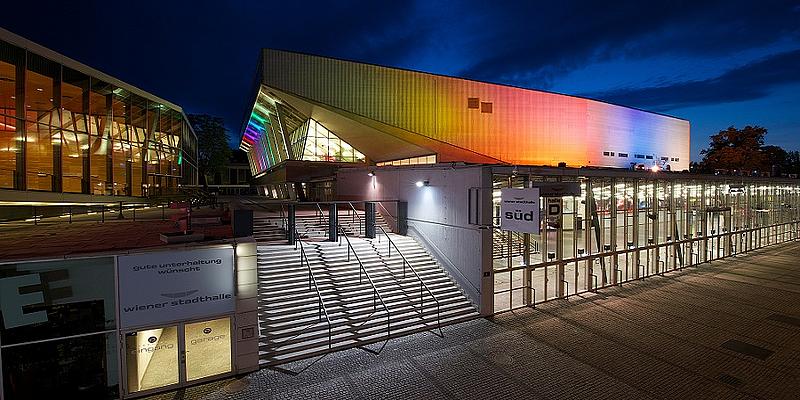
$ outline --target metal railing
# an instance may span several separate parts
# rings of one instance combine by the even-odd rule
[[[373,312],[367,317],[368,318],[377,311],[377,301],[380,301],[387,315],[387,343],[391,333],[389,310],[372,279],[351,243],[343,227],[339,225],[337,228],[341,234],[339,238],[339,244],[341,247],[341,238],[344,237],[348,247],[348,251],[347,260],[350,261],[350,252],[352,251],[359,265],[359,283],[362,283],[362,270],[373,289]]]
[[[399,254],[403,261],[403,277],[405,280],[406,274],[406,264],[420,282],[420,314],[424,313],[424,302],[423,289],[428,292],[428,293],[436,304],[437,318],[437,327],[440,331],[440,335],[443,335],[441,327],[440,314],[440,302],[424,282],[418,273],[402,253],[385,230],[380,226],[375,226],[388,238],[388,257],[391,257],[391,249],[393,246],[398,254]],[[380,241],[380,236],[378,236],[378,240]]]
[[[319,223],[322,224],[328,224],[327,219],[319,203],[315,203],[315,205],[318,211]]]
[[[166,209],[170,208],[168,203],[126,202],[112,202],[114,203],[61,205],[15,206],[0,207],[0,226],[24,226],[29,225],[92,222],[107,222],[121,220],[133,221],[156,220],[167,220]]]
[[[356,209],[352,203],[348,202],[347,204],[350,206],[352,214],[351,213],[352,217],[351,219],[352,223],[356,223],[355,222],[356,217],[358,220],[359,231],[359,235],[364,235],[364,227],[363,222],[361,218],[358,214]]]
[[[321,321],[323,315],[324,315],[328,325],[328,345],[329,351],[332,347],[332,324],[317,282],[315,278],[306,254],[303,243],[299,239],[299,235],[295,228],[295,234],[296,238],[295,243],[295,251],[299,243],[300,249],[300,267],[302,268],[304,260],[308,270],[309,282],[309,290],[311,290],[313,286],[318,298],[318,316]]]

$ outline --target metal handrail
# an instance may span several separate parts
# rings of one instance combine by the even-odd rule
[[[408,266],[420,282],[420,313],[424,313],[423,288],[427,291],[436,304],[437,310],[437,327],[442,335],[440,316],[440,302],[424,282],[414,268],[402,253],[382,226],[376,225],[387,238],[388,240],[388,256],[391,257],[391,247],[394,246],[396,251],[401,257],[403,261],[403,278],[406,278],[406,270],[405,266],[408,265]],[[380,235],[378,239],[380,242]]]
[[[297,248],[297,244],[300,243],[300,265],[302,269],[304,259],[309,275],[309,291],[312,287],[312,283],[318,298],[318,310],[319,320],[324,315],[328,325],[328,346],[330,350],[332,347],[332,324],[323,299],[319,290],[319,287],[309,263],[308,258],[305,252],[303,244],[301,240],[299,240],[299,234],[295,228],[294,232],[296,237],[295,242],[295,251]]]
[[[324,223],[326,224],[328,223],[323,211],[319,203],[315,203],[315,205],[317,208],[320,214],[320,224]]]
[[[351,220],[355,223],[355,218],[357,218],[359,222],[359,234],[361,235],[365,234],[363,232],[363,223],[361,218],[358,214],[357,211],[351,201],[347,203],[353,211],[353,215],[356,217]]]
[[[341,236],[345,238],[348,248],[348,263],[350,260],[350,251],[352,251],[359,265],[359,283],[363,282],[361,272],[362,269],[372,287],[374,292],[373,301],[373,313],[376,312],[377,307],[376,298],[380,301],[387,314],[387,342],[391,333],[389,309],[377,289],[376,285],[367,271],[354,248],[349,240],[349,238],[341,225],[336,226],[341,234],[339,241],[339,245],[341,245]]]
[[[381,208],[385,211],[386,215],[387,215],[392,219],[392,223],[394,226],[394,230],[398,229],[397,217],[393,216],[389,210],[379,201],[374,202]]]

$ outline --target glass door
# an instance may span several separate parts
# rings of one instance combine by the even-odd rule
[[[184,331],[186,378],[188,382],[232,372],[231,329],[231,322],[229,317],[206,321],[185,324]]]
[[[140,395],[170,389],[214,378],[232,372],[232,329],[230,316],[204,321],[190,322],[129,332],[124,334],[126,395]]]
[[[178,332],[179,326],[175,325],[125,333],[125,364],[128,393],[135,393],[168,387],[180,383],[180,376]]]

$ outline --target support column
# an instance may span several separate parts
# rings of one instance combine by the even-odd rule
[[[376,238],[376,203],[372,202],[365,202],[365,238]]]
[[[329,208],[328,222],[329,228],[328,241],[336,242],[338,239],[338,208],[336,203],[330,203]]]
[[[397,201],[397,231],[396,233],[403,236],[407,235],[408,229],[408,203],[403,201]]]
[[[259,366],[259,340],[257,288],[258,284],[257,271],[257,247],[254,238],[237,238],[235,246],[236,309],[234,326],[236,330],[235,335],[236,344],[235,346],[234,363],[237,375],[258,370]]]
[[[286,228],[288,243],[290,245],[294,245],[296,240],[300,240],[296,236],[296,204],[288,204],[287,209],[287,224]]]

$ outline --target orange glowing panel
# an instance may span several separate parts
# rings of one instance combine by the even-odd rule
[[[323,108],[345,115],[379,133],[401,138],[409,143],[430,149],[440,162],[471,161],[481,156],[512,164],[533,165],[555,165],[564,161],[570,166],[590,166],[629,167],[632,163],[668,167],[674,170],[688,169],[689,160],[689,122],[682,119],[578,97],[443,76],[276,50],[264,50],[262,60],[262,85],[303,100],[293,104],[299,109]],[[368,142],[381,140],[380,135],[367,135],[337,130],[337,134],[358,150]],[[368,158],[374,157],[364,150]]]

